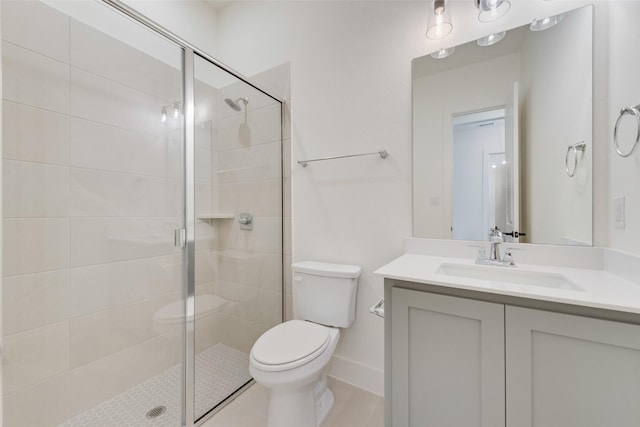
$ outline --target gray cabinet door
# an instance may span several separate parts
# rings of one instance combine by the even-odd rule
[[[507,427],[640,427],[640,326],[596,319],[507,306],[506,311],[506,365]]]
[[[399,288],[392,288],[392,334],[391,338],[392,348],[392,411],[391,418],[393,427],[500,427],[505,425],[504,370],[504,305],[477,301]]]

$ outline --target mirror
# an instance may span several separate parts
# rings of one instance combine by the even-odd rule
[[[475,40],[456,47],[452,55],[440,60],[429,55],[414,59],[412,64],[413,118],[413,237],[488,240],[489,229],[494,226],[511,235],[506,239],[517,242],[576,245],[592,245],[592,43],[593,7],[586,6],[564,14],[557,25],[542,31],[532,31],[528,25],[507,31],[503,39],[494,45],[481,47]]]

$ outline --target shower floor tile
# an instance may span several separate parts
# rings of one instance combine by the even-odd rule
[[[176,365],[123,393],[63,423],[58,427],[174,427],[180,425],[181,413],[181,385],[182,377],[180,365]],[[217,344],[212,347],[196,355],[196,405],[195,409],[198,417],[204,414],[250,380],[248,355],[223,344]],[[154,419],[147,419],[146,415],[149,410],[158,406],[166,406],[166,412]]]

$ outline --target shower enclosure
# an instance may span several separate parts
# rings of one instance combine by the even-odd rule
[[[281,102],[220,66],[213,59],[116,2],[2,1],[3,297],[3,426],[191,426],[215,411],[251,381],[248,369],[248,352],[259,335],[283,319],[282,160]]]

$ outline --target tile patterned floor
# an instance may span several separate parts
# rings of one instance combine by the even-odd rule
[[[329,377],[329,386],[333,391],[335,399],[334,406],[329,414],[322,427],[384,427],[384,399],[374,394]],[[205,423],[200,427],[266,427],[268,403],[268,390],[258,384],[254,384],[240,396]]]
[[[64,423],[60,427],[174,427],[180,425],[181,405],[181,366],[177,365],[157,375],[129,390]],[[203,414],[251,379],[248,369],[249,363],[248,355],[223,344],[218,344],[196,355],[196,414]],[[152,420],[146,418],[147,410],[163,404],[167,408],[164,414]]]

